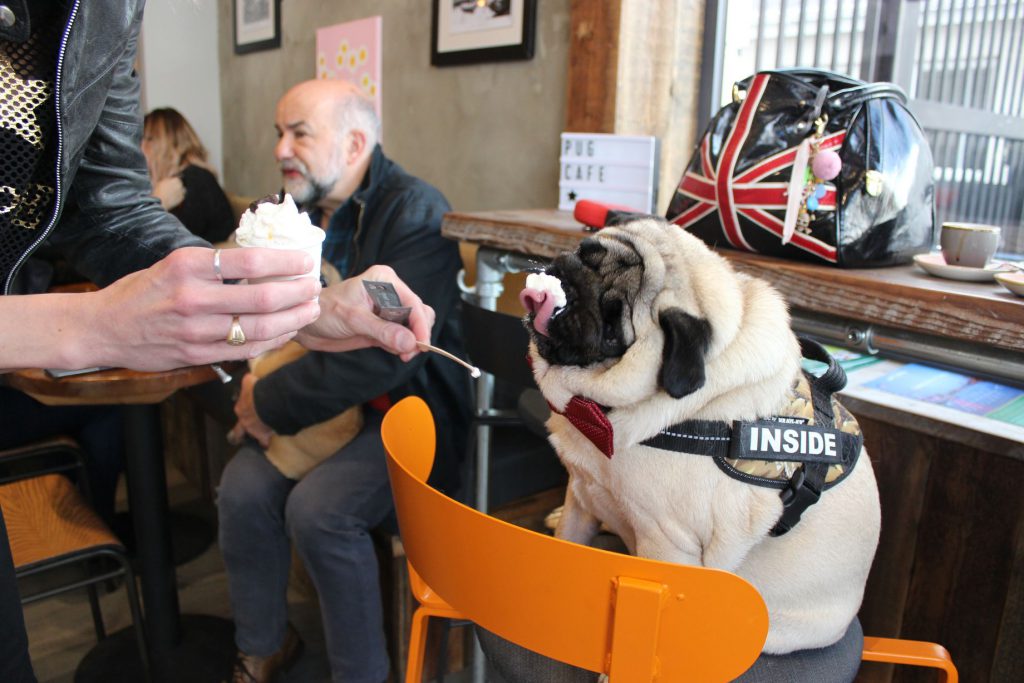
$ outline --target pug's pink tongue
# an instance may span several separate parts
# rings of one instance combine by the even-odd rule
[[[548,336],[548,323],[554,311],[554,304],[553,297],[546,292],[530,288],[524,288],[520,294],[520,300],[525,309],[530,313],[534,315],[533,325],[535,330],[540,334],[544,336]]]

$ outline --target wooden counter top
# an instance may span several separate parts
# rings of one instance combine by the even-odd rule
[[[736,268],[771,282],[795,308],[994,348],[1024,354],[1024,300],[1007,291],[997,283],[973,283],[945,280],[928,275],[912,265],[873,269],[844,269],[780,259],[726,249],[719,252],[728,258]],[[536,209],[528,210],[447,213],[442,224],[442,233],[449,238],[507,251],[548,258],[574,249],[580,240],[590,234],[565,211]]]

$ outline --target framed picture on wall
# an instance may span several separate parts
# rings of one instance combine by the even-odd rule
[[[435,66],[460,65],[491,61],[524,60],[533,58],[537,2],[533,0],[433,0],[432,23],[431,64]]]
[[[233,0],[234,22],[234,53],[243,54],[280,47],[281,41],[280,14],[280,0]]]

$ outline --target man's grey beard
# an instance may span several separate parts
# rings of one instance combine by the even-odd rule
[[[297,170],[303,174],[299,181],[284,179],[283,183],[285,190],[291,195],[300,209],[310,210],[329,195],[334,183],[327,183],[311,177],[305,169],[291,166],[290,170]]]

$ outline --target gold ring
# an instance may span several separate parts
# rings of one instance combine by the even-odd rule
[[[246,344],[246,338],[239,321],[239,315],[232,316],[232,322],[226,340],[229,345],[239,346]]]
[[[223,282],[223,277],[221,267],[220,259],[221,249],[215,249],[214,252],[213,268],[216,276],[219,280]]]

